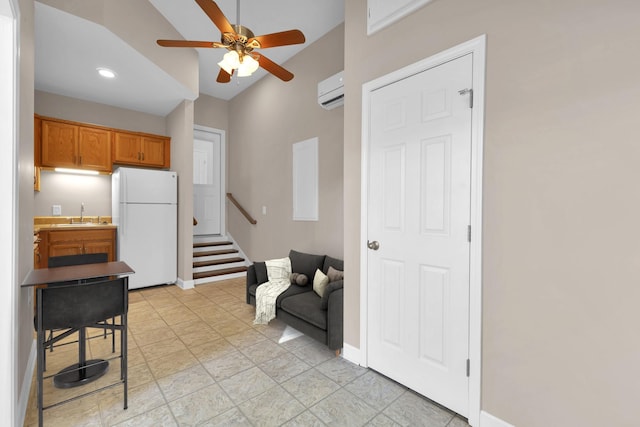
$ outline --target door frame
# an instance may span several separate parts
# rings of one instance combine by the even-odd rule
[[[481,397],[482,289],[482,215],[483,139],[484,133],[486,34],[475,38],[364,84],[362,88],[361,169],[361,205],[360,298],[360,365],[368,367],[367,315],[368,285],[367,240],[368,224],[369,134],[370,109],[372,93],[377,89],[391,84],[470,53],[473,53],[472,72],[473,101],[471,135],[472,140],[471,153],[471,200],[470,219],[472,234],[470,246],[469,341],[470,374],[469,379],[469,423],[474,426],[479,426]]]
[[[226,236],[226,202],[225,204],[226,193],[226,132],[220,129],[194,124],[194,140],[197,139],[195,135],[196,131],[221,135],[220,136],[221,145],[220,150],[220,195],[220,236]],[[193,181],[193,177],[191,177],[191,181]]]
[[[4,114],[0,115],[0,139],[5,152],[9,151],[9,155],[5,155],[0,162],[0,191],[11,203],[4,204],[0,209],[0,220],[3,224],[2,241],[0,245],[0,273],[3,282],[7,284],[1,294],[2,298],[0,320],[0,336],[3,347],[0,351],[0,372],[6,380],[0,388],[0,420],[17,425],[22,425],[25,416],[35,359],[31,357],[36,351],[30,353],[22,378],[19,378],[19,358],[26,327],[18,321],[23,309],[31,309],[31,292],[26,292],[18,287],[18,282],[32,262],[25,260],[21,257],[25,252],[18,239],[25,236],[20,234],[23,229],[19,214],[20,186],[26,182],[20,178],[30,172],[28,167],[20,168],[20,75],[20,10],[17,0],[1,0],[0,5],[0,56],[2,60],[0,67],[0,106]],[[23,120],[32,122],[32,118]]]

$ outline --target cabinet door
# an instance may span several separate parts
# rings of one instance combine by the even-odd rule
[[[133,164],[135,165],[140,163],[141,153],[140,147],[141,139],[138,135],[121,132],[116,132],[114,137],[113,146],[113,163]]]
[[[49,245],[49,252],[47,258],[59,256],[74,255],[78,255],[83,253],[83,246],[82,242],[75,241],[77,242],[65,242],[53,243]]]
[[[41,155],[42,165],[53,167],[75,167],[77,162],[76,158],[77,154],[78,126],[45,120],[42,120],[41,125],[42,136]]]
[[[41,166],[41,156],[42,134],[42,122],[39,116],[35,115],[34,118],[34,165],[37,167]]]
[[[108,253],[108,261],[114,261],[114,246],[112,240],[93,240],[91,241],[85,241],[84,246],[83,253],[87,254],[98,253]]]
[[[82,168],[108,172],[111,172],[111,132],[106,130],[86,127],[79,127],[78,136],[78,166]]]
[[[142,139],[142,164],[163,167],[165,164],[165,143],[166,139],[143,136]]]

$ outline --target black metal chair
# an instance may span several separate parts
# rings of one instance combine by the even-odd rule
[[[121,384],[124,388],[124,409],[127,409],[127,326],[128,294],[127,277],[97,281],[89,281],[57,283],[53,286],[37,288],[37,356],[38,364],[37,373],[39,426],[43,426],[43,410],[83,397],[84,394],[44,407],[43,396],[43,380],[53,377],[56,386],[69,387],[85,384],[98,378],[107,371],[110,360],[119,358],[121,373],[119,381],[91,391],[85,394],[92,393]],[[79,362],[55,374],[44,377],[44,354],[51,342],[45,338],[45,330],[68,329],[78,330],[80,337],[78,341],[79,349]],[[86,342],[84,330],[108,319],[114,319],[120,315],[121,323],[107,326],[120,332],[120,354],[105,360],[86,360]]]
[[[48,259],[48,267],[51,268],[98,263],[104,263],[108,262],[108,253],[92,253],[90,254],[79,254],[50,257]],[[55,330],[49,330],[47,340],[50,344],[48,348],[51,353],[54,348],[54,344],[76,332],[78,329],[68,328],[62,328]],[[100,322],[96,327],[104,328],[104,338],[106,338],[108,329],[111,329],[112,339],[112,352],[115,352],[115,336],[113,328],[108,327],[108,321]],[[62,285],[65,283],[54,283],[49,286],[57,286]],[[34,328],[36,328],[37,316],[34,316]],[[104,278],[93,279],[93,281],[105,280]],[[46,371],[46,359],[43,363]],[[112,323],[115,323],[115,319],[112,319]]]

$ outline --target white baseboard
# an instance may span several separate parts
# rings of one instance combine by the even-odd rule
[[[185,290],[189,289],[193,289],[195,287],[195,283],[194,280],[183,281],[185,280],[182,280],[184,279],[178,278],[176,282],[176,285],[182,289]]]
[[[482,427],[515,427],[515,426],[492,415],[484,411],[480,411],[480,422],[479,426]]]
[[[19,419],[17,425],[23,425],[26,415],[33,376],[37,360],[37,344],[36,340],[33,340],[24,376],[22,382],[21,392],[18,398],[16,414]]]
[[[347,360],[353,363],[360,365],[361,358],[360,355],[360,349],[357,348],[350,345],[344,342],[342,352],[342,357]]]

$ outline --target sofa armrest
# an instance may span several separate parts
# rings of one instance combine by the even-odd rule
[[[324,311],[328,309],[329,299],[332,293],[338,290],[343,289],[343,280],[339,280],[334,282],[330,282],[325,289],[325,291],[321,299],[321,307]]]
[[[253,285],[257,283],[255,264],[251,264],[247,269],[246,276],[246,303],[250,305],[250,297],[249,288]]]
[[[247,304],[251,304],[250,300],[251,296],[249,292],[250,287],[255,285],[259,285],[268,281],[268,277],[265,262],[255,262],[247,268],[246,285],[246,296]]]
[[[330,349],[335,350],[340,350],[343,346],[343,326],[344,322],[343,317],[343,288],[341,287],[331,292],[328,299],[327,320],[327,344]]]

